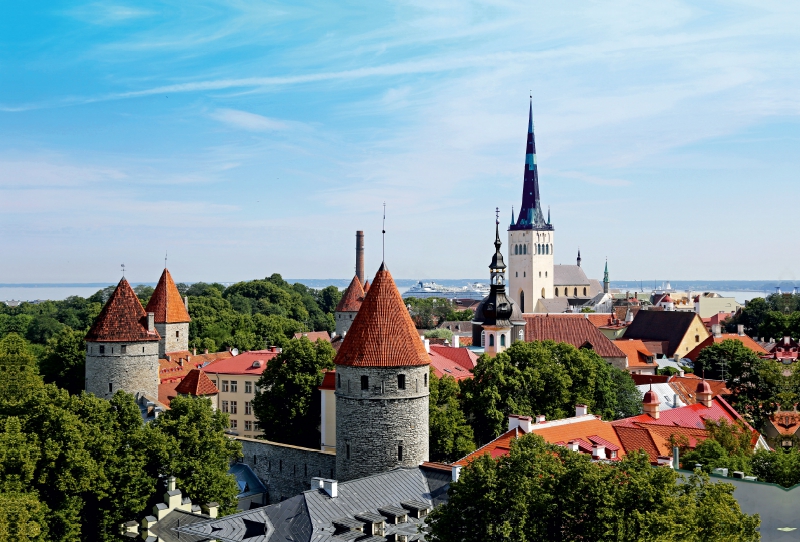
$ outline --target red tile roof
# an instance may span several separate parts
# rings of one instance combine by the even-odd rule
[[[655,355],[649,351],[641,340],[629,339],[617,339],[613,343],[624,352],[627,357],[628,363],[628,367],[635,368],[639,368],[643,367],[650,368],[657,368],[655,361]],[[648,358],[652,359],[652,362],[648,362]]]
[[[320,390],[335,390],[335,380],[336,374],[335,370],[333,371],[325,371],[323,377],[323,381],[318,388]]]
[[[315,342],[320,339],[325,340],[323,341],[331,342],[331,338],[327,331],[316,331],[312,332],[302,332],[294,334],[294,338],[297,339],[305,337],[311,342]]]
[[[593,444],[605,445],[608,450],[618,451],[617,459],[625,455],[623,447],[611,423],[591,415],[582,416],[534,424],[531,432],[540,435],[549,443],[566,445],[570,442],[578,441],[580,450],[586,453],[591,453]],[[608,453],[606,457],[610,459]]]
[[[435,352],[440,355],[445,357],[456,363],[468,371],[472,370],[477,364],[478,355],[467,348],[461,347],[456,348],[447,346],[430,345],[431,353]]]
[[[363,289],[365,294],[369,291],[370,285],[370,283],[368,279],[364,284]]]
[[[159,384],[158,391],[158,401],[168,408],[170,407],[171,400],[173,400],[178,394],[174,389],[179,385],[180,381],[167,381]]]
[[[650,433],[647,429],[640,427],[615,426],[614,428],[621,443],[628,454],[634,451],[642,450],[648,454],[651,462],[656,462],[658,457],[665,454],[659,449]]]
[[[430,360],[414,324],[388,269],[382,264],[374,279],[358,313],[355,317],[348,332],[345,337],[334,361],[336,365],[361,366],[374,366],[393,367],[430,365]]]
[[[667,383],[669,379],[669,375],[657,375],[635,374],[630,375],[634,381],[636,385],[652,384],[661,383]]]
[[[156,330],[147,331],[147,314],[127,280],[123,278],[111,295],[85,338],[86,341],[97,342],[129,342],[156,341],[160,340],[160,336]]]
[[[203,368],[206,373],[211,374],[240,375],[252,375],[257,376],[261,375],[266,368],[269,361],[276,357],[279,353],[277,349],[269,349],[267,350],[252,351],[244,353],[225,359],[216,360]]]
[[[190,318],[185,306],[184,301],[179,292],[168,270],[165,268],[151,297],[145,310],[154,313],[156,323],[181,323],[190,322]]]
[[[231,353],[227,351],[215,353],[193,355],[188,350],[165,353],[165,358],[159,359],[159,376],[162,383],[171,382],[178,382],[182,379],[193,369],[201,368],[206,364],[219,359],[226,359],[232,357]]]
[[[494,440],[476,450],[465,457],[453,463],[455,465],[466,466],[473,460],[488,453],[494,458],[509,454],[511,442],[519,436],[526,434],[521,428],[516,428],[502,434]]]
[[[702,379],[694,374],[686,373],[683,377],[676,375],[671,376],[669,379],[669,384],[680,384],[690,393],[694,395],[698,384]],[[710,387],[713,396],[725,395],[729,395],[733,392],[727,388],[725,381],[721,380],[705,379],[705,381]],[[696,396],[694,402],[696,402]]]
[[[430,360],[431,365],[434,369],[434,372],[438,378],[442,378],[444,376],[449,376],[457,380],[464,380],[472,377],[473,375],[470,371],[451,359],[441,354],[431,347]]]
[[[211,395],[219,393],[218,389],[203,370],[199,369],[192,369],[178,385],[175,389],[177,393],[186,395],[201,396]]]
[[[340,301],[335,309],[335,312],[358,312],[360,309],[365,296],[365,293],[357,274],[352,280],[350,284],[344,293]]]
[[[738,340],[745,346],[760,356],[768,354],[767,351],[747,335],[740,335],[733,333],[725,333],[720,335],[720,337],[715,337],[712,335],[699,343],[693,350],[688,353],[685,357],[690,359],[694,362],[696,361],[701,351],[709,346],[716,343],[720,343],[725,340]]]
[[[525,334],[525,340],[529,342],[549,340],[568,343],[578,348],[586,347],[592,349],[603,358],[625,358],[625,354],[596,327],[587,318],[576,318],[571,315],[567,317],[555,315],[523,314],[526,321]]]

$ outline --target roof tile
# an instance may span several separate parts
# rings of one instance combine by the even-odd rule
[[[365,293],[357,274],[352,280],[350,284],[344,293],[340,301],[335,309],[335,312],[358,312],[360,309],[365,296]]]
[[[605,358],[624,358],[625,354],[596,327],[586,318],[567,317],[556,315],[523,314],[526,321],[525,334],[525,340],[529,342],[549,340],[568,343],[578,348],[584,347],[588,343],[597,354]]]
[[[185,323],[191,321],[184,302],[168,270],[165,268],[153,293],[146,307],[146,312],[154,312],[156,323]]]
[[[187,395],[200,396],[211,395],[219,393],[218,389],[203,370],[199,369],[192,369],[174,390],[178,393]]]

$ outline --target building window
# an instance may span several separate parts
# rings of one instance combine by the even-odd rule
[[[99,348],[99,353],[101,354],[105,354],[105,346],[103,345],[102,344]]]
[[[428,375],[426,372],[424,375],[424,387],[427,387],[428,385]]]
[[[526,272],[523,272],[523,276],[526,277]]]
[[[229,405],[228,401],[222,401],[222,412],[224,413],[228,413],[229,411]]]
[[[230,381],[230,392],[232,393],[236,393],[237,391],[238,381]]]
[[[229,390],[229,383],[227,380],[223,380],[222,383],[222,392],[228,392]]]
[[[519,295],[520,303],[520,311],[524,313],[525,309],[525,302],[524,295],[524,291],[520,291],[520,297]]]
[[[527,254],[527,245],[523,245],[523,254]]]
[[[481,347],[484,347],[485,345],[485,331],[484,329],[481,333],[480,343]]]
[[[549,255],[551,251],[550,250],[550,245],[548,245],[550,244],[546,245],[546,253]]]
[[[699,335],[696,335],[695,337],[695,341],[699,343],[700,342],[700,338]]]
[[[113,388],[112,383],[109,383],[108,385],[108,389],[109,393],[112,393],[113,390],[111,389]]]
[[[247,431],[252,431],[252,421],[248,420],[245,420],[244,425],[244,430]]]
[[[504,334],[501,334],[500,337],[500,346],[506,346],[506,338]]]
[[[558,288],[555,288],[554,293],[555,291],[555,297],[558,297],[559,296],[559,292]]]
[[[350,445],[348,442],[346,445],[346,459],[350,460]]]
[[[175,333],[176,338],[179,338],[180,336],[180,332],[178,329]]]
[[[126,345],[121,345],[121,354],[126,354]]]
[[[252,413],[252,405],[250,401],[246,401],[245,404],[245,414],[247,415],[251,415]]]
[[[231,401],[230,404],[230,413],[233,414],[237,414],[237,401]]]
[[[361,379],[361,390],[368,390],[369,388],[369,381],[368,376],[362,374]]]
[[[585,286],[583,289],[583,295],[586,296],[587,294],[587,290]]]
[[[259,423],[258,421],[254,421],[253,424],[253,430],[255,431],[259,431]]]
[[[518,278],[518,272],[515,272],[515,277]]]
[[[235,419],[231,419],[230,421],[230,425],[232,429],[237,429],[238,427],[238,421]]]
[[[494,336],[495,335],[491,334],[489,336],[489,345],[490,347],[494,347]]]
[[[337,374],[337,387],[340,388],[341,388],[341,374]]]
[[[252,384],[252,382],[250,381],[245,381],[245,393],[253,393]]]
[[[539,273],[539,278],[543,277],[542,276],[541,270]]]
[[[549,276],[548,275],[547,271],[545,271],[545,277]]]
[[[574,290],[574,297],[577,297],[578,293],[577,295],[577,287],[575,287]]]
[[[398,389],[403,390],[407,389],[406,388],[406,378],[404,374],[400,374],[397,378],[398,382]]]
[[[401,444],[399,445],[398,446],[398,461],[403,461],[403,445]]]
[[[515,245],[514,248],[514,254],[517,255],[519,254],[519,245]]]
[[[541,296],[544,300],[545,296],[545,290],[546,289],[542,288],[541,292]]]

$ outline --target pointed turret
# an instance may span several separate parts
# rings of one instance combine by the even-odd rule
[[[524,176],[522,204],[516,224],[511,229],[539,229],[547,226],[541,207],[536,156],[535,142],[532,115],[532,99],[529,110],[529,119]]]
[[[604,293],[609,293],[609,287],[610,285],[608,268],[607,259],[605,263],[605,268],[603,282],[603,287]]]
[[[137,296],[126,279],[123,278],[109,298],[85,338],[86,341],[95,342],[113,342],[158,341],[160,337],[155,328],[148,329],[148,315]]]
[[[578,250],[577,261],[577,266],[580,267],[581,265],[581,258],[580,249]]]
[[[147,305],[146,311],[154,313],[156,328],[162,337],[159,346],[159,356],[164,356],[168,353],[175,352],[188,352],[189,323],[191,319],[188,312],[188,301],[182,298],[169,271],[165,268],[153,293]]]
[[[365,295],[365,291],[359,278],[356,274],[350,284],[343,294],[341,299],[335,309],[336,334],[341,336],[347,333],[356,315],[360,309]]]

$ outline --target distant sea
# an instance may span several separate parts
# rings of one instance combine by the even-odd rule
[[[29,301],[42,300],[62,300],[71,296],[89,297],[99,290],[114,284],[110,283],[0,283],[0,301],[13,300]],[[690,290],[696,292],[715,292],[727,297],[734,297],[741,303],[755,297],[762,297],[775,292],[778,286],[785,293],[792,292],[796,284],[791,282],[772,280],[744,281],[671,281],[670,285],[674,290],[683,291]],[[351,279],[285,279],[291,283],[299,282],[311,288],[323,288],[330,285],[343,289],[347,287]],[[653,282],[629,281],[612,281],[609,286],[613,289],[650,292],[654,286]],[[423,279],[424,282],[435,282],[440,285],[453,287],[464,286],[471,282],[488,283],[487,279]],[[419,281],[419,279],[395,279],[400,293],[404,292]],[[139,284],[155,286],[155,282],[149,283],[131,283],[135,286]],[[220,281],[227,286],[233,283]],[[659,283],[655,287],[661,288],[663,284]]]

